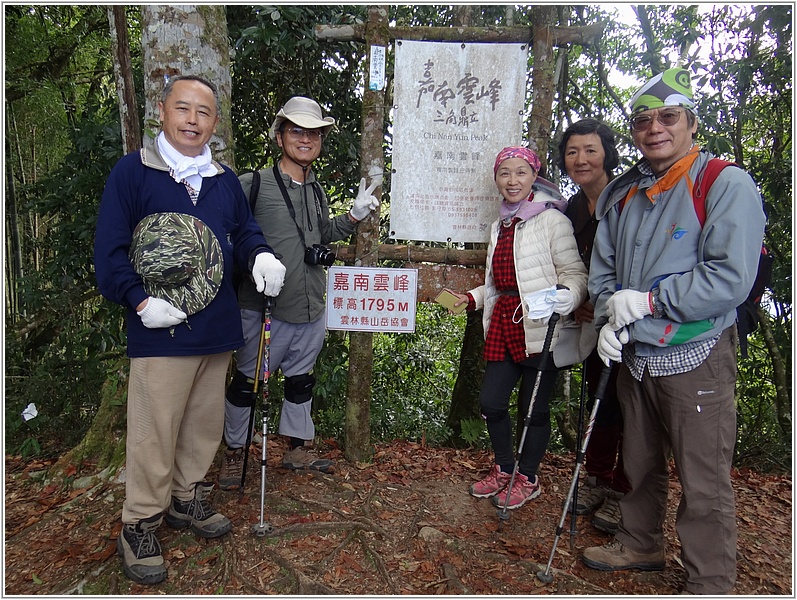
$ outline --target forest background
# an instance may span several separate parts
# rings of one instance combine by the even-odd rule
[[[69,463],[94,469],[122,465],[126,376],[124,310],[99,297],[93,272],[92,245],[98,205],[106,177],[123,152],[107,7],[91,5],[4,5],[5,75],[5,209],[4,284],[5,449],[7,454],[56,458],[71,450]],[[627,102],[639,81],[678,63],[691,70],[701,119],[700,142],[715,153],[744,167],[758,183],[769,219],[765,242],[775,258],[773,280],[761,307],[761,326],[751,337],[748,358],[739,358],[737,464],[763,470],[791,470],[792,424],[792,5],[634,6],[635,24],[624,23],[610,5],[555,6],[549,12],[558,27],[605,25],[596,43],[556,47],[556,76],[545,175],[570,193],[575,190],[556,165],[556,147],[567,125],[583,117],[601,118],[616,129],[624,168],[638,159],[627,128]],[[318,41],[314,26],[363,23],[367,14],[365,5],[229,5],[224,12],[231,51],[233,163],[239,173],[269,165],[278,149],[268,141],[267,129],[280,106],[293,94],[314,97],[340,124],[315,167],[336,213],[347,209],[356,191],[359,174],[365,47],[360,41]],[[370,412],[370,441],[409,440],[434,445],[485,448],[488,443],[476,401],[481,366],[478,347],[462,355],[463,341],[481,336],[478,315],[451,316],[439,306],[419,303],[416,333],[374,335]],[[348,394],[349,336],[330,331],[318,363],[314,405],[318,435],[345,446],[345,400]],[[398,26],[532,26],[534,7],[397,5],[389,7],[389,22]],[[552,409],[558,424],[550,451],[572,450],[580,376],[577,369],[564,374]],[[141,7],[127,6],[126,16],[140,124],[145,122]],[[380,243],[395,243],[387,238],[391,182],[385,180]],[[281,377],[270,378],[270,397],[281,398]],[[462,394],[466,408],[454,396],[461,381],[476,382]],[[39,415],[27,421],[21,414],[33,402]],[[383,148],[389,166],[390,137],[387,129]],[[104,432],[100,440],[90,438],[92,425]],[[392,62],[387,69],[389,105]],[[533,113],[529,80],[528,115]]]

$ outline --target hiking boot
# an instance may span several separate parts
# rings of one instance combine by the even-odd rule
[[[227,448],[224,453],[218,480],[220,490],[228,491],[240,488],[243,473],[244,453],[244,448],[231,449]]]
[[[579,484],[576,507],[576,514],[579,515],[587,514],[599,507],[606,497],[609,491],[608,486],[598,484],[595,476],[588,476]],[[567,511],[572,510],[572,500]]]
[[[602,571],[615,571],[631,569],[636,569],[646,571],[662,571],[665,565],[663,548],[650,552],[639,552],[626,547],[621,543],[615,540],[603,546],[586,548],[581,559],[590,568]]]
[[[515,509],[521,507],[528,501],[538,497],[541,492],[541,487],[537,475],[532,483],[527,476],[521,473],[517,473],[511,492],[507,509]],[[508,488],[506,488],[493,497],[492,502],[496,507],[503,508],[505,504],[508,490]]]
[[[620,511],[619,501],[625,494],[611,489],[599,510],[595,513],[591,522],[598,529],[607,533],[615,534],[618,528],[621,514]]]
[[[126,576],[136,583],[150,585],[159,583],[167,579],[167,570],[165,566],[160,545],[154,533],[161,523],[162,519],[161,514],[150,518],[141,520],[134,524],[124,524],[117,539],[117,550],[122,559],[123,569]]]
[[[286,452],[283,457],[282,467],[292,470],[299,470],[308,469],[317,470],[326,473],[331,473],[334,469],[334,461],[318,457],[315,451],[304,446],[300,446]]]
[[[508,485],[512,474],[503,472],[498,465],[493,465],[487,476],[470,487],[469,493],[476,498],[489,498],[494,496],[504,489]]]
[[[166,523],[171,527],[177,529],[183,529],[190,526],[193,532],[202,538],[216,538],[228,533],[232,527],[232,523],[228,518],[213,510],[207,498],[213,487],[212,483],[200,482],[195,485],[195,497],[191,500],[183,501],[173,497],[169,508],[165,515]]]

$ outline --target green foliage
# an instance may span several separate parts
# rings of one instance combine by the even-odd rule
[[[416,332],[408,334],[374,334],[373,374],[370,424],[372,439],[378,441],[398,439],[419,440],[423,438],[430,444],[443,444],[450,434],[445,422],[459,356],[459,344],[464,326],[464,318],[449,316],[443,307],[419,303],[416,319]],[[315,421],[319,435],[341,439],[343,432],[348,365],[348,352],[347,339],[337,334],[328,336],[315,370],[318,382],[315,391],[316,416]]]
[[[462,439],[471,447],[476,448],[490,448],[490,443],[489,436],[487,430],[485,421],[482,419],[464,419],[460,421]]]
[[[774,403],[775,394],[772,368],[759,333],[750,337],[748,351],[749,355],[747,359],[739,358],[739,369],[737,383],[737,440],[735,451],[734,464],[738,467],[748,466],[764,470],[789,470],[792,459],[792,443],[791,436],[785,435],[777,417],[777,408]],[[791,364],[791,355],[787,359]]]

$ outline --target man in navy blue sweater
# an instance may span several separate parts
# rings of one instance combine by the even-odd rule
[[[212,539],[231,531],[231,521],[211,508],[208,497],[213,485],[203,482],[218,448],[223,429],[225,376],[232,352],[243,344],[241,321],[232,281],[233,263],[251,274],[259,292],[275,297],[283,285],[285,269],[273,253],[254,220],[239,181],[230,168],[212,160],[208,143],[220,119],[216,87],[198,76],[171,77],[164,89],[158,106],[162,130],[153,144],[120,159],[108,178],[100,206],[95,241],[95,268],[100,292],[108,299],[126,307],[130,374],[127,403],[126,496],[122,511],[123,527],[116,544],[127,576],[137,583],[155,584],[165,580],[167,573],[155,531],[162,522],[179,529],[189,527],[199,536]]]

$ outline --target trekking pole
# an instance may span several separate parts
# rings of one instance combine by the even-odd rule
[[[257,361],[252,390],[252,405],[250,409],[247,432],[247,436],[243,461],[243,469],[239,491],[239,495],[243,495],[244,487],[247,471],[249,449],[251,444],[257,396],[260,389],[261,377],[264,383],[263,387],[268,394],[268,356],[270,340],[271,316],[271,309],[273,305],[273,297],[265,297],[265,302],[262,314],[262,327],[257,356]],[[262,442],[265,444],[265,437]]]
[[[583,435],[583,423],[585,403],[586,387],[586,359],[582,364],[582,371],[579,412],[577,431],[577,440],[581,440]],[[578,479],[577,477],[571,504],[570,537],[570,551],[573,552],[574,548],[576,532],[578,494]],[[576,462],[579,461],[578,447],[577,449]]]
[[[253,533],[259,537],[263,537],[275,530],[271,524],[264,522],[265,487],[266,485],[266,447],[267,429],[268,411],[267,404],[264,405],[262,432],[263,439],[261,457],[261,486],[260,505],[259,522],[253,525],[251,529]]]
[[[547,362],[555,326],[560,317],[560,314],[553,312],[549,320],[545,338],[539,361],[540,368],[538,369],[529,405],[526,416],[524,420],[524,426],[519,443],[513,470],[507,490],[506,496],[503,507],[497,511],[499,519],[499,532],[503,521],[510,519],[507,511],[512,489],[515,481],[519,466],[520,459],[530,423],[533,408],[540,385],[543,369]]]
[[[583,463],[585,454],[596,418],[599,406],[605,392],[611,371],[611,364],[608,366],[604,366],[601,372],[594,400],[594,404],[578,455],[573,478],[571,482],[567,497],[564,504],[564,509],[557,527],[553,546],[545,570],[536,572],[537,578],[544,583],[549,583],[553,581],[553,576],[550,572],[552,562],[559,539],[563,531],[563,525],[567,515],[569,503],[573,497],[575,487],[577,483],[580,469]]]

